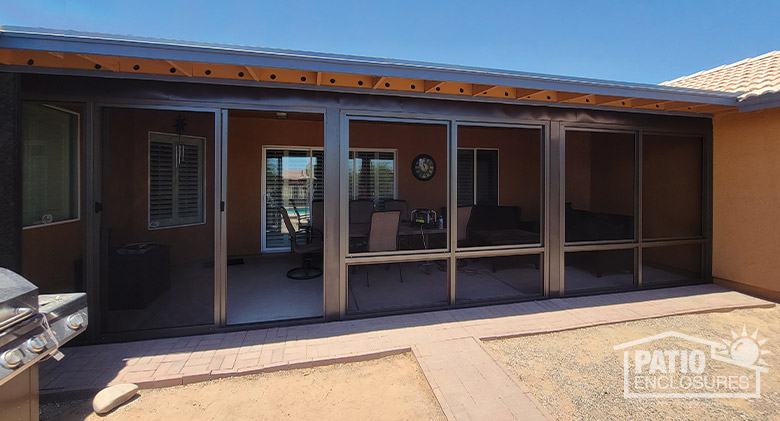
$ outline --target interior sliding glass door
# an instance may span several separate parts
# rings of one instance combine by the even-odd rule
[[[265,170],[263,174],[264,196],[264,235],[263,252],[290,250],[290,237],[280,212],[280,206],[285,208],[296,231],[309,227],[314,223],[312,219],[312,206],[314,202],[322,202],[323,196],[323,151],[311,149],[287,149],[274,147],[264,149],[264,160]]]

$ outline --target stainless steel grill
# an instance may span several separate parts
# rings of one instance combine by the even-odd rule
[[[37,376],[37,363],[46,358],[53,357],[58,360],[62,355],[58,348],[86,329],[88,316],[86,294],[82,293],[53,294],[39,295],[37,287],[19,275],[7,269],[0,268],[0,407],[18,411],[12,418],[27,419],[37,419],[38,403]],[[7,396],[14,396],[14,402],[4,402]],[[29,390],[26,394],[19,390]]]

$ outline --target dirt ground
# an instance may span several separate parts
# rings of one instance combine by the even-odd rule
[[[238,420],[242,419],[263,420],[293,419],[298,420],[445,420],[444,416],[418,364],[411,354],[400,354],[376,360],[228,378],[168,388],[141,390],[136,398],[103,417],[93,414],[90,399],[41,405],[41,420]]]
[[[751,309],[667,317],[487,342],[499,360],[508,366],[525,384],[550,413],[562,420],[583,419],[780,419],[780,307]],[[772,352],[763,356],[768,365],[769,372],[761,375],[761,399],[665,399],[655,398],[627,399],[623,397],[623,364],[622,351],[614,351],[612,346],[671,330],[711,340],[731,339],[731,329],[740,334],[745,325],[749,335],[758,327],[758,339],[769,338],[761,348]]]

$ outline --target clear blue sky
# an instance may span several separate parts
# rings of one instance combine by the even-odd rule
[[[591,1],[334,1],[230,1],[222,0],[152,1],[0,0],[0,24],[90,31],[384,57],[626,81],[654,83],[780,49],[780,1],[716,1],[657,0]]]

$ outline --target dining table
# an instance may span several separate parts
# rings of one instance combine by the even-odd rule
[[[398,236],[411,236],[420,235],[424,237],[435,234],[446,234],[447,230],[446,228],[430,227],[425,227],[424,225],[416,224],[400,223],[398,229]],[[370,223],[349,223],[349,238],[366,238],[369,236],[370,228]]]

